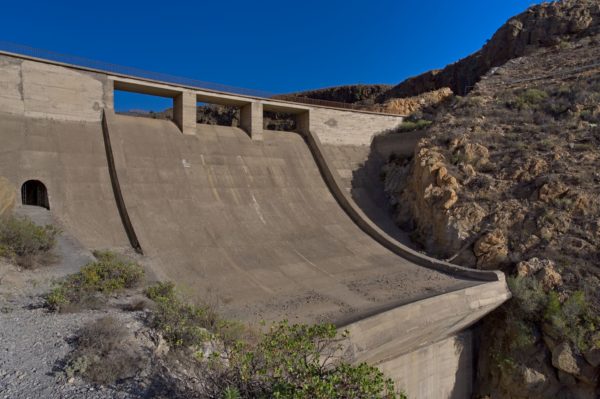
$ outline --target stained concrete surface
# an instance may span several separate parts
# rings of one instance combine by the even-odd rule
[[[457,278],[412,264],[387,250],[361,231],[340,208],[326,186],[304,141],[298,134],[264,131],[262,142],[253,142],[243,130],[229,127],[198,125],[195,136],[181,135],[171,122],[117,115],[109,127],[116,166],[125,202],[142,247],[164,277],[175,281],[201,296],[209,292],[219,297],[223,309],[229,316],[248,320],[285,318],[307,321],[326,320],[335,321],[351,315],[369,312],[392,303],[401,303],[474,285],[475,281]]]

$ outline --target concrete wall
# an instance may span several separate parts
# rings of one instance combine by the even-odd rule
[[[369,145],[373,137],[377,134],[387,131],[396,127],[402,122],[403,118],[398,116],[338,110],[334,109],[311,107],[310,112],[310,130],[319,136],[320,141],[324,144],[347,145]]]
[[[414,399],[442,398],[449,399],[464,399],[471,398],[474,378],[474,356],[471,330],[465,331],[398,357],[392,360],[378,364],[378,368],[388,376],[392,376],[397,388],[406,393],[409,398]]]
[[[354,363],[365,362],[378,367],[412,398],[434,398],[455,399],[469,398],[472,388],[472,372],[473,362],[470,335],[460,334],[484,316],[507,300],[510,296],[504,281],[496,281],[448,293],[402,305],[381,313],[351,323],[343,327],[350,332],[350,343],[345,352],[346,359]]]
[[[0,176],[6,177],[17,190],[15,194],[20,204],[20,188],[26,180],[39,180],[44,183],[48,191],[50,208],[55,216],[59,218],[67,229],[89,248],[128,247],[128,243],[117,209],[109,175],[101,126],[100,122],[67,121],[63,120],[35,118],[5,113],[0,108]]]
[[[110,95],[106,89],[107,79],[101,75],[28,60],[24,60],[0,55],[0,111],[7,113],[21,115],[32,118],[45,118],[58,120],[81,121],[100,121],[102,109],[111,101]]]

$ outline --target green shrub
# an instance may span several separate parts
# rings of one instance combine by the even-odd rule
[[[509,108],[521,110],[526,109],[538,109],[541,103],[549,97],[548,93],[542,90],[531,88],[517,93],[516,97],[510,99],[505,103]]]
[[[206,306],[197,306],[184,302],[176,291],[173,283],[169,282],[161,282],[146,289],[146,295],[157,304],[156,309],[152,314],[150,322],[153,328],[161,331],[166,340],[173,346],[178,347],[197,347],[208,340],[211,336],[211,331],[215,331],[219,324],[219,320],[215,312],[210,309]]]
[[[432,124],[432,122],[427,120],[422,119],[418,119],[420,120],[412,121],[408,120],[404,121],[396,128],[395,132],[400,133],[409,132],[411,131],[424,129]]]
[[[584,292],[575,291],[561,303],[558,292],[552,290],[546,293],[542,288],[540,283],[533,277],[509,277],[507,281],[513,295],[512,305],[508,309],[508,316],[506,322],[506,331],[512,334],[509,345],[513,350],[534,343],[532,339],[532,324],[545,322],[560,336],[566,339],[582,351],[589,349],[596,345],[593,341],[593,335],[600,324],[600,318],[596,316],[586,300]]]
[[[36,264],[39,257],[45,255],[54,248],[56,241],[56,237],[61,231],[53,225],[38,226],[26,217],[8,216],[10,217],[0,218],[0,256],[15,260],[18,265],[27,268],[31,268]]]
[[[208,306],[192,305],[184,302],[173,283],[162,282],[147,288],[144,293],[157,304],[149,321],[179,353],[194,353],[195,366],[185,366],[186,373],[196,373],[195,379],[203,379],[202,392],[185,392],[181,397],[194,396],[224,398],[259,397],[280,398],[334,398],[397,398],[392,381],[385,378],[377,368],[364,364],[353,366],[333,357],[341,347],[340,342],[348,337],[346,332],[339,337],[336,328],[330,324],[307,325],[282,322],[274,324],[269,332],[248,338],[248,333],[240,323],[223,320]],[[212,352],[206,359],[200,350],[208,340],[217,343],[218,350]]]
[[[340,339],[333,324],[320,324],[316,325],[296,324],[291,325],[284,321],[273,325],[256,345],[252,346],[238,342],[228,353],[226,369],[213,367],[213,371],[218,370],[223,374],[212,381],[223,381],[228,384],[223,389],[235,387],[242,397],[305,398],[397,398],[393,382],[385,377],[377,368],[363,363],[353,366],[332,356],[340,349]],[[343,333],[341,339],[347,338],[347,333]],[[217,361],[217,365],[224,365]]]
[[[600,324],[600,318],[594,315],[587,302],[583,291],[576,291],[561,304],[557,292],[550,292],[546,308],[544,314],[544,319],[549,322],[553,329],[560,334],[560,336],[565,337],[581,351],[585,351],[596,345],[593,341],[592,337]]]
[[[520,312],[524,312],[528,316],[535,315],[542,311],[546,305],[547,300],[547,296],[538,280],[532,277],[509,277],[507,280],[508,285],[513,295],[513,300],[516,302],[517,308]]]
[[[101,295],[105,295],[125,289],[138,286],[144,276],[144,269],[136,263],[125,260],[112,252],[95,252],[97,261],[89,263],[78,272],[69,276],[64,280],[56,285],[52,291],[47,295],[46,302],[49,308],[56,311],[62,311],[74,309],[82,305],[93,303]]]

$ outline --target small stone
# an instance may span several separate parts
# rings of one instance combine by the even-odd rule
[[[482,236],[475,244],[473,250],[474,253],[477,258],[477,267],[484,269],[492,269],[504,265],[508,260],[508,248],[506,238],[503,233],[503,232],[497,229]]]
[[[456,193],[453,189],[446,189],[444,192],[444,203],[442,204],[442,208],[448,210],[446,209],[450,209],[458,200],[458,197]]]
[[[552,365],[560,370],[573,375],[578,375],[581,371],[576,358],[569,344],[564,342],[557,346],[552,352]]]

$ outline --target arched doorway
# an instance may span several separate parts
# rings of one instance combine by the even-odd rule
[[[25,182],[22,186],[21,190],[22,196],[22,201],[23,205],[29,205],[40,206],[49,209],[49,202],[48,197],[47,190],[44,184],[37,180],[30,180]]]

